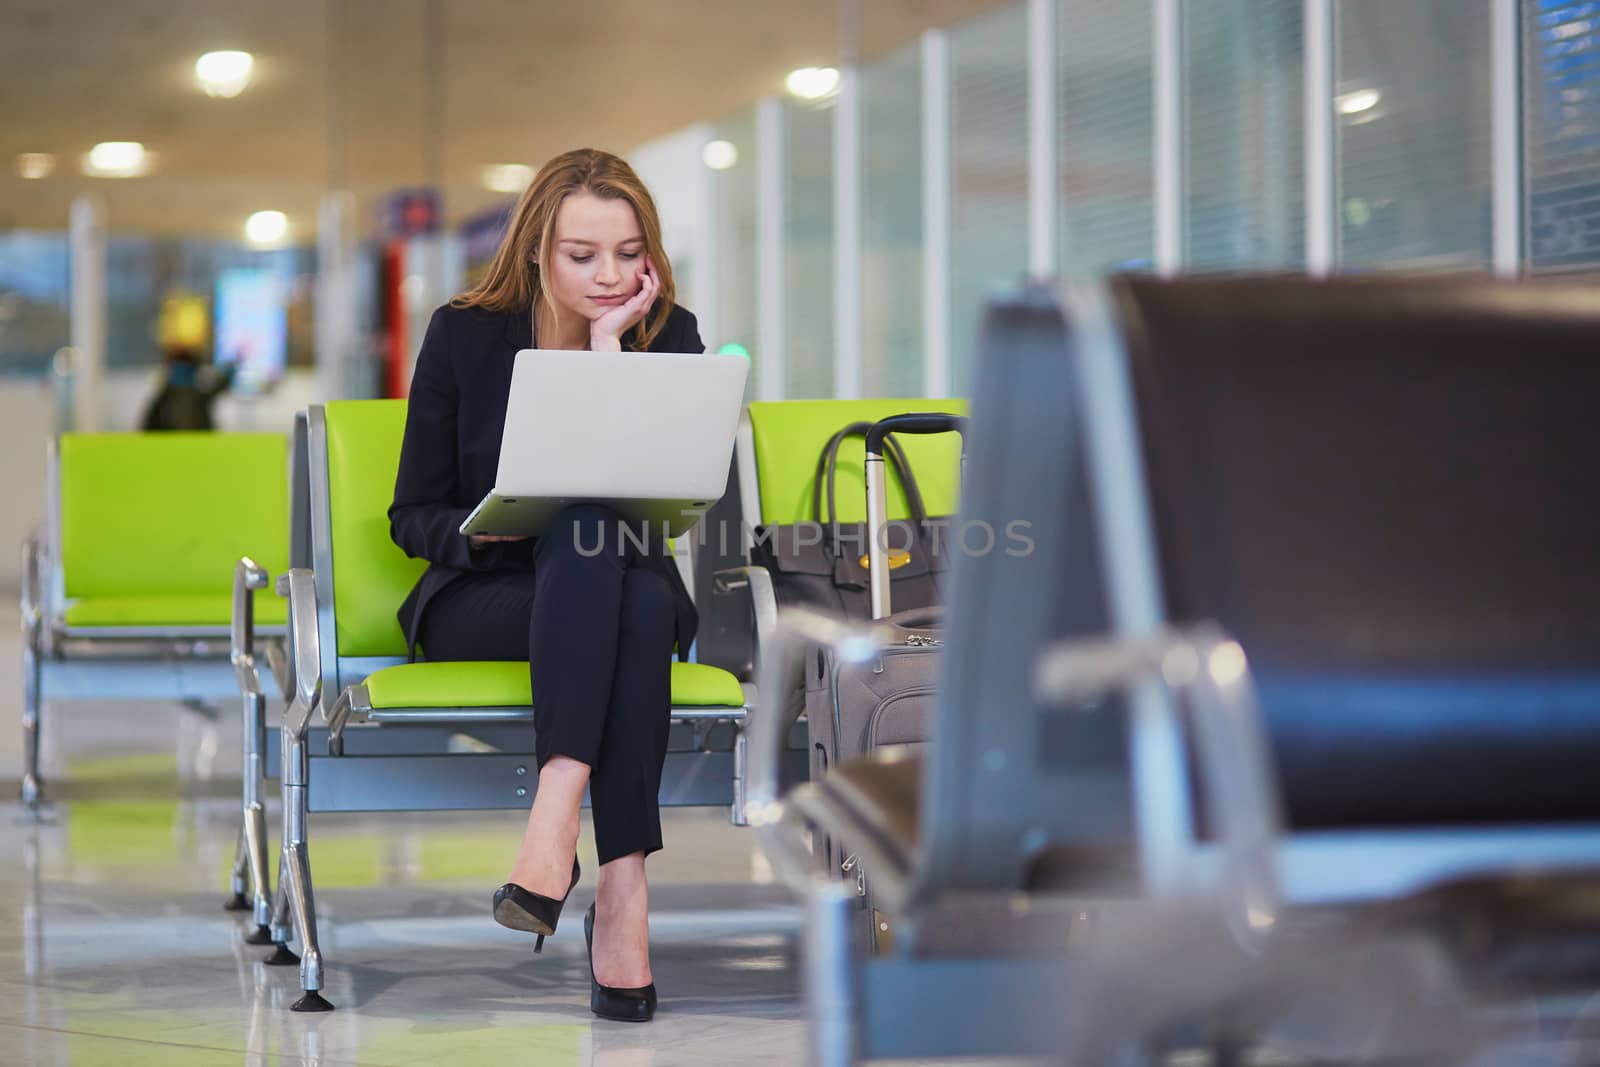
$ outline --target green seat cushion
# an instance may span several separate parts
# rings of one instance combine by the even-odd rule
[[[232,594],[175,594],[158,596],[110,596],[81,598],[66,609],[64,620],[69,627],[198,627],[227,626],[231,624]],[[257,626],[281,626],[287,622],[287,601],[263,589],[256,594],[254,619]]]
[[[957,399],[892,398],[886,399],[753,402],[748,405],[760,491],[761,520],[765,525],[800,522],[812,519],[812,488],[819,454],[829,438],[849,422],[874,422],[891,415],[911,412],[967,413],[967,402]],[[958,512],[960,439],[955,434],[898,435],[931,516],[954,515]],[[864,443],[860,437],[842,443],[836,473],[836,498],[839,522],[865,522]],[[888,490],[890,518],[909,518],[909,509],[899,479],[891,474]]]
[[[330,401],[324,408],[333,557],[333,591],[337,624],[337,651],[340,656],[404,656],[408,650],[395,613],[427,565],[425,560],[408,558],[391,538],[387,512],[393,498],[407,408],[405,400]]]
[[[59,438],[59,510],[64,595],[67,599],[136,598],[190,595],[229,597],[239,557],[248,555],[276,576],[288,563],[288,447],[285,435],[252,433],[68,433]]]
[[[373,709],[475,707],[530,707],[532,702],[529,664],[515,661],[462,661],[403,664],[384,668],[368,676],[365,682]],[[671,701],[674,706],[744,707],[743,690],[736,678],[725,670],[705,664],[674,662],[671,666]]]

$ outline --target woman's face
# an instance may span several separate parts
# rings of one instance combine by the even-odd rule
[[[558,210],[554,231],[554,242],[546,287],[558,306],[591,321],[626,302],[640,290],[646,251],[643,233],[632,205],[625,199],[602,199],[584,191],[568,196]]]

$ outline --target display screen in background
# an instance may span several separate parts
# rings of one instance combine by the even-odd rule
[[[236,366],[233,390],[243,393],[257,392],[278,381],[283,375],[287,353],[287,280],[269,269],[228,269],[218,275],[215,307],[214,358],[217,367]]]

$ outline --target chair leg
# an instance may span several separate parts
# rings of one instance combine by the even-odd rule
[[[326,1012],[335,1007],[320,995],[322,984],[322,959],[318,937],[308,847],[307,749],[305,737],[287,743],[283,768],[283,845],[284,867],[280,877],[287,886],[286,898],[301,948],[300,975],[304,996],[290,1007],[294,1012]]]
[[[247,847],[245,822],[242,820],[237,838],[235,854],[230,874],[230,893],[223,906],[226,911],[235,912],[251,910],[251,900],[247,893],[248,885],[247,879],[248,875]]]
[[[292,887],[286,873],[288,866],[288,845],[291,839],[289,831],[290,806],[287,731],[280,735],[284,740],[285,767],[281,781],[282,788],[284,824],[280,842],[277,889],[265,932],[260,928],[245,941],[256,944],[274,944],[274,951],[262,961],[268,965],[282,966],[299,963],[299,957],[286,947],[293,933],[290,926],[292,909],[290,898]]]
[[[299,963],[299,957],[287,948],[287,943],[293,935],[291,924],[291,905],[288,897],[290,886],[285,873],[288,863],[286,850],[280,849],[277,890],[269,913],[267,926],[260,926],[243,940],[250,944],[274,945],[274,951],[262,961],[268,965],[281,966]]]
[[[741,723],[736,729],[734,741],[734,767],[732,784],[733,800],[730,816],[732,825],[739,827],[748,827],[748,819],[746,813],[746,776],[748,761],[748,739]]]
[[[260,795],[263,778],[263,762],[265,699],[261,694],[245,694],[243,706],[242,739],[242,804],[241,835],[233,873],[233,897],[228,904],[229,910],[253,910],[257,935],[270,934],[273,907],[272,884],[268,875],[267,844],[264,813]],[[253,893],[253,899],[244,896],[246,879]]]
[[[258,927],[270,927],[274,903],[268,865],[265,819],[263,807],[259,801],[254,803],[246,810],[244,824],[246,859],[250,880],[254,889],[253,906],[255,921]]]
[[[22,800],[28,809],[37,812],[43,800],[43,783],[40,776],[40,739],[42,700],[42,667],[39,654],[30,635],[25,636],[22,653],[23,697],[22,716],[24,765],[21,792]]]
[[[304,996],[290,1007],[297,1012],[323,1012],[333,1010],[334,1006],[320,995],[322,984],[322,962],[318,938],[308,852],[304,841],[288,846],[289,862],[285,870],[291,886],[289,896],[295,929],[301,943],[300,975]]]

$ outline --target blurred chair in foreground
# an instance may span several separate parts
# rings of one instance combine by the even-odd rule
[[[1198,1042],[1220,1055],[1266,1045],[1323,1062],[1453,1062],[1520,1036],[1530,993],[1600,989],[1600,779],[1593,754],[1600,751],[1600,506],[1587,465],[1600,450],[1600,424],[1586,409],[1600,390],[1600,308],[1587,287],[1461,280],[1125,279],[1100,290],[1029,294],[991,309],[978,371],[964,525],[1027,523],[1031,551],[958,554],[943,701],[926,758],[851,763],[781,796],[774,761],[784,717],[768,705],[753,723],[750,819],[808,902],[807,975],[814,1061],[1012,1053],[1056,1054],[1074,1062],[1149,1062]],[[851,953],[848,890],[815,878],[802,833],[811,824],[850,838],[899,921],[893,949],[872,960]],[[875,633],[804,615],[783,626],[870,659]]]

